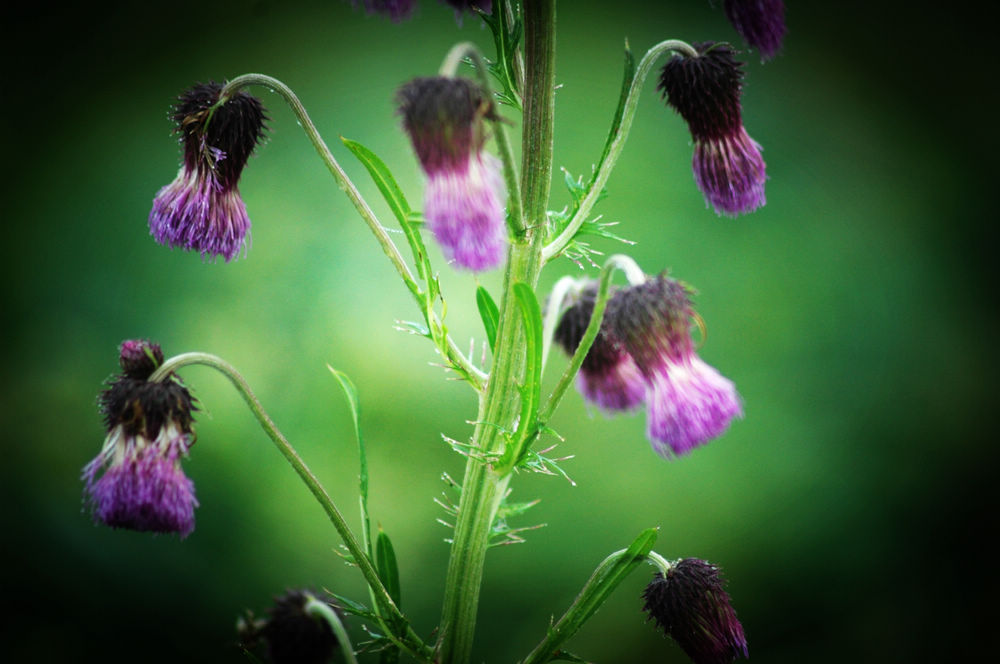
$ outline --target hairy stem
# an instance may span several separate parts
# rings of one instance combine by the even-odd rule
[[[509,252],[500,309],[493,367],[480,407],[473,438],[473,453],[468,458],[447,574],[439,645],[439,664],[467,664],[471,655],[485,555],[495,515],[509,483],[510,473],[500,474],[482,459],[500,457],[506,446],[505,433],[513,432],[519,408],[519,383],[523,378],[525,359],[524,331],[514,287],[518,282],[534,288],[539,274],[551,177],[554,109],[555,0],[525,0],[525,77],[521,183],[525,231],[514,239]]]

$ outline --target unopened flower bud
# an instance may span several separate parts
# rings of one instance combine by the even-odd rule
[[[783,0],[725,0],[724,6],[725,13],[731,24],[749,45],[758,49],[763,61],[772,58],[780,48],[786,31],[785,18],[785,9]]]
[[[748,658],[748,649],[742,626],[737,618],[718,568],[714,565],[700,559],[688,558],[674,562],[665,574],[658,572],[643,593],[645,611],[668,636],[672,637],[695,664],[731,664],[737,657]]]
[[[269,617],[259,632],[267,644],[268,657],[273,664],[326,664],[331,658],[338,641],[330,625],[321,617],[311,613],[307,609],[308,602],[314,599],[310,593],[300,590],[292,590],[277,598],[269,613]],[[331,604],[331,608],[337,611],[337,607]]]

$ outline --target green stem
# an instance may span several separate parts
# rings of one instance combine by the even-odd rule
[[[499,474],[480,458],[503,454],[506,442],[505,432],[513,432],[519,404],[518,382],[522,379],[525,365],[525,340],[514,285],[521,282],[532,288],[536,285],[540,268],[552,167],[555,66],[555,0],[525,0],[525,77],[521,185],[526,232],[514,239],[510,248],[501,301],[493,368],[480,407],[473,438],[473,453],[468,457],[446,580],[444,602],[438,647],[440,664],[467,664],[471,656],[485,556],[495,515],[509,483],[511,474]]]
[[[697,52],[688,43],[678,40],[666,40],[652,47],[644,56],[637,67],[626,98],[619,124],[612,127],[604,158],[590,183],[589,188],[571,220],[561,233],[544,248],[543,259],[546,263],[559,255],[572,241],[600,196],[614,167],[627,139],[636,110],[641,89],[656,60],[666,51],[680,51],[690,57],[697,57]]]
[[[182,367],[199,364],[213,368],[228,378],[243,398],[262,427],[323,508],[375,596],[384,614],[406,625],[406,633],[399,641],[389,633],[390,639],[422,661],[430,661],[430,650],[408,624],[405,618],[393,601],[366,553],[353,534],[343,516],[323,486],[270,418],[244,378],[231,364],[214,355],[198,352],[193,352],[175,356],[166,361],[150,376],[149,381],[154,382],[163,380]]]
[[[502,160],[505,182],[508,194],[508,224],[516,235],[524,232],[524,224],[521,207],[521,195],[514,160],[512,147],[506,133],[503,118],[495,112],[491,123],[499,152]],[[452,47],[442,64],[439,75],[453,77],[463,58],[468,57],[472,60],[476,74],[477,81],[492,101],[494,96],[490,80],[489,69],[478,47],[470,42],[461,42]]]
[[[367,225],[388,258],[422,310],[425,310],[423,293],[398,249],[352,181],[336,160],[295,93],[281,81],[263,74],[249,73],[234,78],[227,83],[220,94],[220,103],[240,89],[252,85],[262,85],[280,94],[296,116],[312,144],[332,175]],[[448,360],[460,368],[477,391],[481,391],[486,376],[468,360],[450,337],[446,337],[444,347]],[[429,324],[441,327],[441,320],[431,311]]]
[[[344,660],[349,664],[358,664],[349,636],[340,618],[337,614],[329,605],[314,598],[310,597],[306,605],[305,609],[308,614],[320,617],[328,623],[336,636],[338,644],[344,656]]]

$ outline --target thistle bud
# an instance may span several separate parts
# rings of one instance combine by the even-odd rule
[[[612,333],[631,357],[649,385],[647,396],[647,434],[654,448],[661,456],[682,455],[722,434],[733,418],[742,415],[742,408],[734,385],[697,356],[691,334],[691,320],[694,315],[688,291],[679,281],[660,275],[642,283],[620,290],[609,302],[606,316]]]
[[[664,65],[658,86],[667,102],[688,124],[694,143],[693,170],[698,188],[717,213],[733,216],[752,211],[765,204],[766,167],[760,152],[761,148],[747,133],[742,123],[740,99],[743,74],[742,63],[736,61],[731,47],[722,43],[706,42],[692,45],[699,54],[695,57],[677,53]]]
[[[172,248],[177,247],[200,252],[203,258],[222,256],[227,262],[237,256],[245,246],[250,226],[250,220],[237,187],[240,176],[249,157],[264,135],[265,110],[258,99],[244,92],[237,92],[219,106],[223,85],[213,82],[194,86],[180,95],[173,117],[183,147],[184,161],[175,181],[161,189],[155,197],[149,219],[150,232],[158,242]]]
[[[486,138],[483,120],[496,118],[493,106],[478,84],[463,78],[441,77],[414,78],[399,89],[397,100],[403,122],[427,179],[424,201],[424,216],[447,258],[463,268],[478,271],[495,268],[502,260],[507,240],[504,207],[506,193],[499,160],[482,149]]]
[[[724,581],[717,567],[703,560],[688,558],[673,563],[666,574],[656,573],[654,579],[646,588],[643,594],[645,611],[668,636],[672,637],[695,664],[731,664],[737,657],[748,658],[748,651],[743,629],[731,605],[731,600],[724,588]]]
[[[157,345],[142,341],[127,341],[122,344],[120,360],[124,373],[112,379],[98,399],[107,434],[102,451],[82,470],[85,498],[95,520],[111,527],[159,533],[177,533],[182,539],[194,530],[194,510],[197,505],[193,482],[182,472],[181,463],[195,439],[192,426],[194,405],[190,392],[174,376],[160,382],[147,381],[149,376],[162,361],[162,353]]]

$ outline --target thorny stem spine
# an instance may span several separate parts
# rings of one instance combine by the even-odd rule
[[[397,637],[383,624],[386,634],[395,644],[411,653],[419,660],[427,662],[431,659],[430,650],[412,629],[382,583],[370,559],[351,531],[343,516],[323,486],[270,418],[244,378],[231,364],[216,356],[208,353],[193,352],[174,356],[162,364],[148,379],[152,382],[163,380],[184,366],[199,364],[215,369],[227,377],[244,399],[261,426],[306,485],[324,510],[380,604],[382,612],[407,626],[403,637]]]
[[[678,51],[689,57],[697,57],[698,53],[693,47],[681,40],[665,40],[649,49],[638,65],[630,86],[619,126],[612,127],[613,137],[608,147],[606,157],[601,163],[573,217],[561,233],[543,249],[543,261],[547,262],[558,256],[572,241],[597,201],[618,159],[626,141],[634,118],[641,89],[656,60],[666,51]]]
[[[518,409],[518,382],[522,380],[525,361],[524,332],[513,287],[518,282],[534,288],[540,270],[552,167],[553,123],[554,110],[555,0],[526,0],[524,4],[526,79],[524,93],[521,184],[526,232],[514,239],[508,254],[493,367],[479,410],[479,416],[473,436],[473,453],[468,457],[447,575],[438,652],[440,664],[467,664],[471,655],[485,555],[494,518],[510,479],[510,473],[501,475],[477,457],[503,454],[506,440],[503,432],[512,432]]]
[[[423,293],[406,264],[401,254],[365,200],[334,157],[300,101],[291,89],[279,80],[263,74],[249,73],[237,77],[227,82],[220,95],[220,103],[242,88],[252,85],[264,86],[280,94],[294,113],[317,152],[337,182],[340,189],[344,191],[379,243],[383,251],[407,286],[422,311],[430,314],[429,327],[435,330],[443,330],[443,325],[434,312],[426,312]],[[481,391],[486,376],[466,358],[450,337],[445,337],[443,345],[446,352],[446,359],[457,367],[477,391]]]

